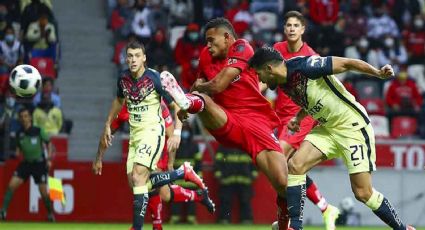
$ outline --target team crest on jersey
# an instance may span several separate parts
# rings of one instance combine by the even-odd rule
[[[134,81],[131,77],[127,76],[126,76],[121,79],[120,84],[122,88],[123,92],[125,98],[129,100],[133,103],[138,103],[144,100],[150,93],[154,91],[154,85],[153,81],[149,78],[145,77],[136,81]]]
[[[288,81],[281,87],[284,92],[298,105],[304,108],[305,109],[307,109],[307,97],[306,93],[307,87],[307,83],[308,79],[300,73],[299,72],[295,72],[290,76],[288,76]]]
[[[234,51],[237,52],[243,52],[245,49],[245,44],[240,44],[236,45],[236,46]]]

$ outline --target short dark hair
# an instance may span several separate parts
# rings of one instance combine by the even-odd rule
[[[261,68],[264,64],[271,63],[280,63],[284,60],[282,56],[278,51],[271,47],[263,47],[258,49],[257,49],[253,56],[252,56],[248,62],[249,66],[253,68]]]
[[[288,11],[284,16],[284,23],[285,25],[288,19],[294,17],[292,18],[297,18],[301,23],[301,24],[305,26],[306,24],[306,20],[304,16],[298,11]]]
[[[126,47],[126,51],[127,53],[128,49],[142,49],[143,53],[145,53],[145,45],[144,47],[143,43],[140,42],[136,40],[137,41],[132,41],[127,44]]]
[[[205,26],[205,32],[213,28],[224,28],[235,38],[237,38],[237,36],[233,27],[231,23],[228,19],[222,17],[218,17],[218,18],[211,19]]]
[[[23,112],[28,111],[28,112],[31,116],[31,112],[29,108],[25,106],[21,106],[18,111],[18,115],[20,116]]]

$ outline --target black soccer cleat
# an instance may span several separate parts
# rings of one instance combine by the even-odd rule
[[[56,222],[55,219],[55,217],[53,213],[49,213],[47,217],[48,221],[51,222]]]
[[[6,220],[6,215],[7,215],[6,211],[2,210],[0,210],[0,219],[4,221]]]
[[[215,211],[215,205],[211,198],[210,198],[208,193],[208,189],[206,188],[207,189],[198,190],[202,197],[201,203],[205,206],[210,213],[214,213]]]

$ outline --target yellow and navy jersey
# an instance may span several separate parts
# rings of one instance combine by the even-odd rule
[[[123,72],[117,83],[117,97],[124,98],[129,112],[130,136],[130,142],[135,138],[142,138],[137,136],[137,134],[145,130],[158,125],[164,129],[164,120],[162,116],[161,101],[162,97],[167,104],[172,102],[171,98],[163,89],[160,80],[160,76],[158,72],[152,69],[147,68],[141,76],[137,78],[132,77],[129,71]]]
[[[287,70],[287,81],[280,87],[293,101],[304,109],[310,115],[322,125],[329,128],[343,129],[348,128],[357,130],[366,126],[370,122],[366,111],[362,105],[355,100],[354,96],[349,93],[342,84],[332,73],[332,57],[308,56],[310,57],[300,57],[291,59],[286,62]]]

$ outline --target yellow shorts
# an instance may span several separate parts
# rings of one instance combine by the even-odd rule
[[[164,146],[165,140],[164,131],[160,129],[157,130],[145,129],[148,130],[138,134],[142,139],[135,141],[130,141],[129,146],[128,155],[126,165],[127,170],[127,174],[132,172],[134,163],[142,164],[141,165],[145,166],[151,170],[155,170],[157,168],[157,164],[162,154]]]
[[[358,130],[331,130],[321,126],[317,126],[304,138],[311,143],[330,159],[338,157],[342,157],[348,169],[349,174],[352,174],[362,172],[369,172],[377,170],[376,169],[375,161],[376,163],[375,139],[372,126],[370,124],[365,127]]]

